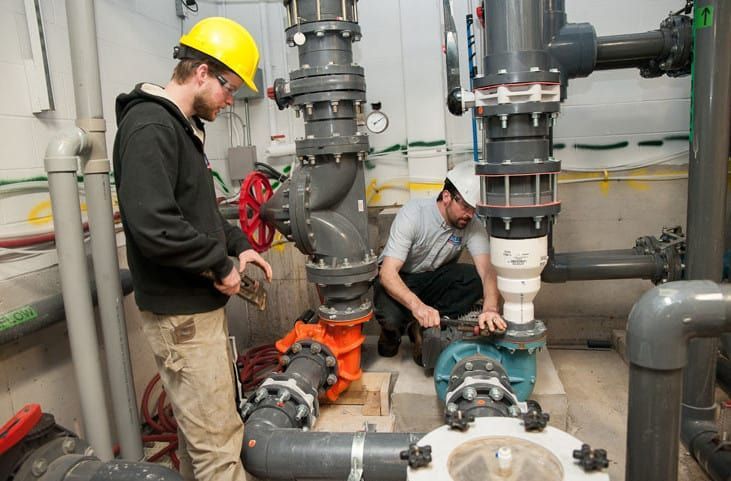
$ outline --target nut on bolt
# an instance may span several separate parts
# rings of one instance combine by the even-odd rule
[[[310,350],[312,354],[318,354],[320,351],[321,353],[321,348],[320,344],[316,343],[314,343],[310,346]]]
[[[488,393],[491,399],[495,401],[500,401],[503,397],[504,396],[502,391],[498,388],[494,387],[489,389]]]
[[[286,355],[282,355],[280,359],[280,364],[283,366],[287,366],[290,362],[291,361],[290,357]]]
[[[294,343],[291,347],[291,349],[293,353],[297,353],[301,351],[302,349],[302,345],[299,343]]]
[[[335,384],[337,381],[337,376],[333,374],[331,374],[327,376],[326,380],[327,384],[331,386]]]
[[[296,412],[295,419],[299,421],[306,417],[309,413],[309,409],[304,405],[299,405],[297,408]]]
[[[333,356],[327,356],[325,360],[325,363],[327,367],[331,367],[335,366],[337,361],[336,360]]]
[[[462,395],[467,401],[471,401],[475,399],[477,395],[476,389],[472,387],[467,387],[464,391]]]
[[[76,448],[76,441],[74,438],[68,437],[62,442],[62,449],[65,454],[73,454]]]

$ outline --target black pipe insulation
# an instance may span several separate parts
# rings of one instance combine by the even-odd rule
[[[541,276],[543,281],[549,283],[561,283],[569,281],[621,279],[632,278],[655,280],[662,278],[664,271],[664,262],[660,256],[633,253],[631,249],[626,250],[567,253],[555,254],[550,256]]]
[[[61,292],[1,313],[0,314],[0,345],[14,341],[48,326],[66,319],[65,310]],[[124,295],[131,293],[133,289],[130,271],[126,269],[119,269],[122,290]],[[95,307],[97,304],[97,292],[95,284],[91,281],[92,300]]]
[[[341,480],[350,479],[351,470],[359,466],[353,464],[353,457],[361,461],[362,476],[353,479],[387,481],[402,481],[406,479],[407,463],[400,458],[401,451],[408,450],[409,445],[418,441],[424,435],[411,433],[374,433],[370,432],[348,433],[308,432],[292,429],[271,429],[260,424],[247,422],[245,431],[244,448],[242,452],[242,459],[247,471],[254,476],[269,480],[302,480],[307,479],[330,480]]]

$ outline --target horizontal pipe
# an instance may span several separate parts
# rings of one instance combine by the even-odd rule
[[[608,69],[640,67],[644,65],[650,60],[667,54],[667,46],[664,34],[659,30],[640,33],[597,37],[597,55],[594,70],[604,70]]]
[[[9,310],[4,312],[0,313],[0,326],[12,323],[11,327],[4,328],[0,327],[0,345],[15,341],[29,334],[66,319],[62,294],[58,293]],[[128,269],[120,269],[120,275],[123,294],[127,296],[133,289],[131,275]],[[92,282],[91,286],[92,300],[95,306],[97,305],[97,292],[96,287]]]
[[[421,438],[422,434],[404,433],[338,433],[303,431],[292,429],[271,429],[260,424],[247,423],[245,431],[244,448],[242,452],[242,461],[248,472],[254,476],[269,480],[293,480],[297,479],[344,480],[349,478],[353,465],[353,452],[359,452],[358,443],[362,441],[362,477],[352,478],[385,481],[406,481],[407,463],[400,458],[400,452],[408,449],[410,444],[415,443]]]
[[[663,265],[654,255],[634,254],[632,250],[618,250],[616,251],[603,251],[555,254],[550,257],[548,262],[542,273],[542,281],[549,283],[561,283],[569,281],[590,280],[625,279],[661,279],[664,269]]]

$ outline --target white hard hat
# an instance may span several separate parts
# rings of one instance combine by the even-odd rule
[[[456,165],[447,175],[447,179],[454,185],[464,201],[472,207],[476,207],[480,199],[480,185],[479,178],[475,173],[474,162],[470,161],[466,161]]]

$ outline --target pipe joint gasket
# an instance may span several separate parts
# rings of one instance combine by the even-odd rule
[[[302,139],[296,141],[296,153],[300,158],[304,157],[311,162],[315,160],[317,156],[351,153],[362,154],[357,160],[365,160],[369,147],[369,142],[367,134],[359,134],[349,136],[329,137]]]
[[[521,114],[534,114],[551,115],[560,111],[560,102],[527,102],[523,103],[510,103],[494,105],[482,105],[482,110],[476,109],[476,116],[485,118],[489,117],[514,115]]]

